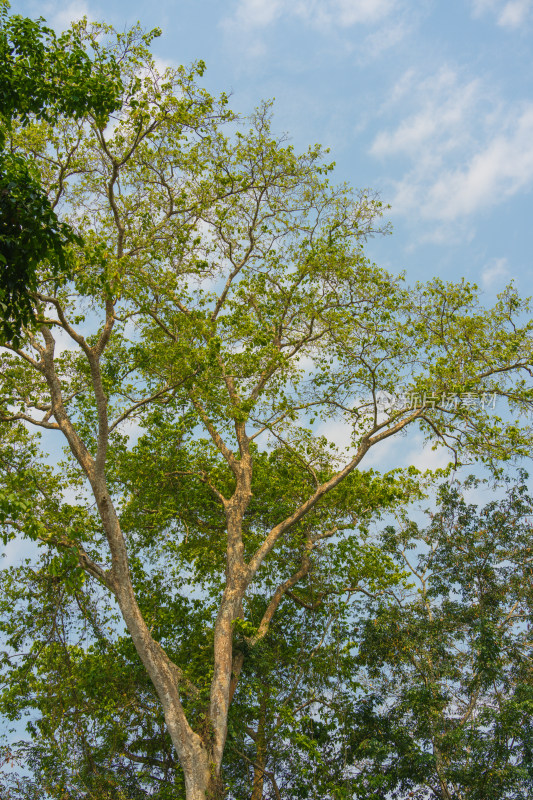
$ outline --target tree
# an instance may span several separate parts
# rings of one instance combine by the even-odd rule
[[[480,510],[465,502],[461,492],[480,483],[470,481],[464,486],[444,484],[440,491],[440,507],[425,530],[412,523],[382,531],[372,547],[360,548],[364,558],[348,594],[351,603],[337,603],[337,593],[286,604],[261,647],[246,660],[231,711],[228,744],[224,759],[224,781],[231,798],[310,797],[315,798],[373,796],[476,799],[524,797],[531,789],[530,760],[532,664],[529,648],[531,605],[531,500],[522,484],[508,484],[507,497]],[[35,780],[11,796],[3,785],[3,797],[174,797],[180,784],[173,767],[172,745],[134,652],[123,636],[113,646],[96,606],[88,600],[86,587],[58,596],[59,583],[43,566],[38,573],[17,569],[4,589],[12,636],[25,637],[41,654],[38,681],[43,687],[32,693],[42,715],[34,747],[18,751],[25,765],[33,765]],[[90,620],[93,644],[82,650],[80,630],[72,647],[72,622],[82,611],[81,622]],[[9,699],[30,694],[19,682],[28,679],[26,663],[11,672]],[[31,608],[14,617],[13,611],[28,583],[33,592]],[[200,608],[187,610],[187,618],[200,620],[194,640],[199,649],[203,642]],[[161,620],[169,615],[168,598],[158,592]],[[391,558],[387,571],[370,566],[373,557],[383,565]],[[55,638],[45,641],[54,626]],[[140,711],[150,706],[152,717]]]
[[[368,798],[422,798],[429,800],[497,800],[530,796],[533,786],[532,755],[533,663],[531,655],[532,592],[531,587],[532,530],[531,521],[532,502],[525,485],[508,483],[505,499],[491,502],[481,510],[465,501],[461,485],[442,485],[439,506],[424,530],[413,523],[387,529],[382,536],[383,547],[409,571],[411,588],[372,599],[361,621],[360,665],[366,669],[371,689],[352,717],[351,755],[359,766],[355,793]]]
[[[521,324],[527,306],[510,287],[491,310],[479,306],[473,286],[434,281],[410,290],[364,257],[364,238],[378,231],[382,205],[369,193],[331,185],[322,151],[317,145],[299,156],[284,138],[272,135],[268,106],[243,122],[230,113],[225,95],[217,101],[196,85],[204,64],[158,74],[148,49],[149,39],[134,32],[99,46],[120,64],[121,106],[107,127],[89,110],[80,120],[36,121],[8,135],[13,152],[32,153],[43,184],[61,201],[62,219],[83,235],[83,243],[72,243],[72,279],[58,283],[53,265],[43,261],[33,299],[37,323],[20,345],[6,343],[2,361],[3,511],[5,537],[29,536],[51,551],[50,569],[60,586],[81,586],[90,579],[113,601],[162,715],[180,767],[188,800],[218,796],[231,705],[246,659],[267,641],[276,614],[311,576],[320,551],[330,548],[340,584],[345,582],[357,552],[356,521],[370,476],[362,471],[366,454],[385,440],[419,427],[461,459],[476,457],[494,463],[528,452],[529,432],[497,416],[485,401],[487,394],[506,400],[518,414],[531,407],[531,323]],[[46,465],[28,440],[25,425],[62,435],[68,446],[68,458],[56,469]],[[312,426],[342,419],[347,427],[347,451],[338,453]],[[194,635],[195,603],[204,588],[208,611],[202,648]],[[396,393],[399,387],[421,399],[383,409],[381,392]],[[81,23],[75,30],[85,46],[91,46],[100,31]],[[159,598],[169,596],[167,615],[158,618]],[[173,479],[173,501],[158,487]],[[266,599],[263,607],[253,602],[257,586]],[[131,440],[132,422],[142,434],[137,444]],[[156,724],[147,708],[143,724]]]
[[[128,637],[123,634],[96,588],[58,577],[58,563],[45,551],[37,569],[34,564],[4,571],[1,627],[10,651],[4,654],[5,690],[0,697],[0,711],[14,719],[29,710],[32,742],[7,746],[4,756],[30,767],[34,777],[18,788],[13,798],[116,797],[174,797],[183,795],[183,785],[156,697]],[[249,650],[245,637],[262,618],[272,585],[282,574],[291,550],[280,553],[265,577],[266,587],[256,587],[246,606],[246,622],[239,622],[234,646],[247,656],[232,703],[229,740],[224,759],[224,783],[232,797],[249,797],[253,783],[256,798],[265,796],[278,783],[285,795],[288,785],[305,787],[311,776],[317,798],[328,796],[323,789],[342,777],[342,762],[332,765],[331,754],[317,770],[317,732],[306,711],[312,706],[331,714],[331,732],[339,725],[330,709],[340,708],[350,692],[330,692],[342,676],[349,686],[353,681],[354,656],[343,652],[343,631],[348,630],[349,605],[343,601],[346,577],[368,588],[384,587],[399,580],[388,556],[355,537],[341,552],[317,551],[307,583],[284,609],[259,647]],[[130,541],[137,597],[159,639],[176,664],[185,669],[204,694],[200,706],[189,708],[189,715],[201,714],[209,689],[209,633],[215,621],[216,603],[187,600],[165,574],[141,570],[146,561],[145,537],[150,536],[158,506],[151,482],[134,471],[128,458],[128,479],[146,490],[137,495],[136,529],[144,533],[137,547]],[[395,476],[373,476],[357,476],[357,505],[363,522],[377,509],[399,505],[416,490],[416,482],[407,476],[402,487]],[[157,483],[158,500],[187,516],[190,529],[199,514],[205,521],[209,498],[202,494],[194,507],[176,495],[175,482],[161,468]],[[216,595],[220,576],[213,568],[213,546],[220,561],[225,557],[214,517],[208,545],[201,554],[204,594]],[[331,560],[342,557],[346,563],[342,575]],[[27,652],[26,658],[13,659],[13,652]],[[259,511],[263,513],[268,498],[262,498]],[[11,797],[5,784],[1,795]],[[294,766],[289,779],[286,768]]]
[[[22,157],[5,148],[7,134],[14,119],[23,123],[36,116],[53,123],[61,116],[80,118],[89,110],[104,123],[111,112],[117,108],[119,85],[118,65],[99,49],[97,39],[93,41],[91,51],[87,52],[75,29],[57,37],[52,30],[43,26],[42,19],[36,21],[16,15],[8,15],[9,2],[0,0],[0,307],[2,311],[3,337],[16,338],[21,325],[31,323],[32,307],[29,291],[36,289],[36,271],[39,263],[46,259],[54,264],[58,276],[67,269],[65,255],[68,244],[76,240],[75,232],[57,217],[55,210],[57,199],[46,194],[41,187],[31,154]]]

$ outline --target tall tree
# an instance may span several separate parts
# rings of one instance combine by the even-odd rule
[[[497,397],[519,413],[531,407],[531,323],[521,323],[527,305],[509,288],[491,310],[479,306],[472,286],[434,281],[411,290],[367,260],[363,252],[364,238],[378,231],[381,205],[373,195],[331,185],[322,151],[317,145],[299,156],[284,138],[272,135],[268,106],[243,122],[228,111],[226,96],[216,100],[196,85],[204,64],[158,74],[144,38],[137,33],[119,34],[106,51],[120,64],[121,106],[108,126],[89,110],[81,119],[39,120],[9,132],[10,148],[35,159],[42,183],[57,200],[64,220],[85,237],[72,247],[72,279],[58,284],[53,263],[43,262],[33,299],[37,323],[20,344],[6,342],[2,360],[2,434],[7,465],[29,426],[55,433],[68,444],[68,460],[54,470],[28,454],[26,472],[4,471],[3,507],[5,538],[26,534],[57,553],[52,564],[61,582],[91,579],[113,600],[157,698],[182,772],[188,800],[220,795],[229,712],[246,658],[265,642],[280,606],[311,576],[317,552],[329,542],[351,540],[365,456],[384,441],[420,426],[434,442],[448,446],[457,459],[477,457],[492,463],[528,452],[529,432],[497,416],[486,398]],[[187,605],[208,585],[213,606],[204,646],[179,661],[189,642]],[[124,464],[151,484],[156,501],[158,476],[173,477],[180,511],[162,496],[148,524]],[[157,624],[145,590],[160,580],[184,611],[173,617],[172,645]],[[336,420],[346,424],[346,450],[339,454],[312,426]],[[255,588],[263,583],[269,592],[260,618],[249,619]],[[397,393],[400,386],[415,399],[383,408],[381,392]],[[80,24],[76,30],[85,47],[94,46],[100,29]],[[187,515],[198,497],[205,498],[199,518]],[[139,445],[132,447],[132,422],[141,428]],[[241,634],[247,647],[235,646]]]
[[[13,769],[8,777],[22,783],[13,796],[19,800],[33,796],[107,798],[123,792],[126,797],[174,797],[183,793],[183,781],[154,691],[133,648],[98,587],[74,579],[71,564],[62,566],[44,550],[39,563],[3,571],[0,624],[8,649],[4,651],[4,688],[0,695],[0,711],[13,720],[29,714],[32,740],[6,746],[5,757],[31,768],[34,777],[24,782]],[[233,797],[249,797],[254,785],[255,797],[267,796],[279,779],[281,788],[286,791],[288,763],[293,763],[292,785],[304,785],[311,777],[318,793],[343,773],[328,762],[310,772],[310,759],[317,755],[315,725],[307,714],[308,708],[327,710],[333,731],[339,725],[332,707],[341,708],[350,691],[332,692],[341,679],[351,685],[355,657],[344,651],[344,634],[348,629],[347,578],[352,595],[357,587],[377,590],[400,580],[390,557],[356,535],[314,553],[312,570],[297,595],[292,593],[260,646],[250,650],[247,639],[261,621],[272,590],[294,557],[289,548],[279,553],[245,605],[246,620],[236,621],[234,647],[246,656],[233,702],[224,765],[224,784]],[[218,566],[225,557],[218,516],[207,514],[211,500],[205,491],[187,497],[176,491],[175,479],[165,476],[168,464],[159,465],[155,493],[152,468],[143,477],[128,458],[124,467],[137,490],[135,509],[130,509],[131,531],[125,517],[137,599],[164,648],[198,688],[197,696],[186,698],[188,715],[201,727],[211,678],[210,653],[220,579]],[[161,505],[186,521],[195,555],[194,567],[202,576],[202,599],[186,599],[182,580],[152,568],[162,541],[152,533]],[[352,512],[357,510],[361,528],[381,510],[399,506],[418,489],[412,476],[352,475]],[[256,471],[256,514],[263,514],[273,471],[258,463]],[[285,469],[286,491],[295,493],[305,476],[302,466],[289,461]],[[339,516],[339,499],[330,494],[329,517]],[[191,568],[191,558],[174,565],[177,572]],[[341,573],[334,562],[341,558],[345,566]],[[7,783],[1,787],[9,798]]]

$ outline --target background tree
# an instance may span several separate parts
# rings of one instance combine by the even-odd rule
[[[53,31],[42,24],[44,20],[33,20],[17,15],[9,15],[9,2],[0,0],[0,308],[2,319],[2,335],[8,339],[16,337],[22,324],[27,324],[33,319],[30,292],[36,289],[36,273],[39,263],[45,259],[53,264],[58,275],[65,271],[68,244],[76,240],[75,232],[57,217],[55,209],[59,198],[49,197],[43,190],[31,154],[17,155],[7,146],[6,137],[14,119],[23,124],[36,117],[52,122],[63,116],[79,119],[90,111],[104,123],[117,107],[120,88],[119,68],[109,54],[100,50],[96,38],[88,51],[75,29],[56,37]]]
[[[532,592],[532,501],[524,484],[509,484],[505,499],[492,502],[482,509],[467,503],[458,484],[441,486],[439,506],[424,529],[413,523],[386,529],[381,538],[384,550],[409,572],[411,587],[369,600],[359,629],[360,643],[358,662],[367,671],[369,690],[352,718],[351,755],[358,767],[354,793],[368,798],[409,797],[436,800],[498,800],[530,796],[533,789],[532,751],[533,663],[531,650]]]
[[[299,156],[284,138],[272,135],[268,107],[243,123],[195,83],[204,65],[158,73],[148,50],[149,39],[134,31],[98,46],[120,65],[121,103],[108,128],[89,110],[81,119],[39,120],[9,132],[9,146],[17,153],[33,155],[42,183],[62,204],[64,221],[85,234],[82,244],[73,244],[71,280],[59,283],[53,265],[43,262],[34,298],[37,327],[19,345],[7,343],[2,360],[2,431],[5,460],[25,444],[27,425],[62,434],[69,447],[68,460],[56,469],[46,468],[35,451],[28,457],[27,480],[21,488],[20,473],[5,469],[2,502],[5,536],[27,535],[57,553],[51,560],[56,575],[80,585],[88,576],[115,605],[159,702],[182,774],[188,800],[220,795],[229,711],[247,656],[266,641],[278,608],[308,579],[320,548],[350,540],[366,477],[357,480],[368,452],[385,440],[420,425],[429,437],[450,447],[457,459],[476,457],[493,462],[527,453],[530,435],[515,422],[504,422],[482,400],[483,392],[505,399],[517,415],[531,407],[531,323],[521,324],[527,305],[509,288],[491,310],[479,307],[473,287],[434,281],[411,290],[364,258],[364,238],[378,230],[381,205],[374,196],[331,185],[319,146]],[[123,464],[157,489],[158,476],[173,477],[181,508],[194,507],[199,496],[205,509],[197,521],[161,499],[148,527],[136,500],[141,487],[131,483]],[[190,601],[203,593],[209,613],[203,648],[189,635]],[[157,583],[184,611],[172,617],[172,642],[157,624]],[[347,424],[346,452],[339,452],[312,428],[336,420]],[[380,392],[396,392],[400,386],[420,399],[383,410]],[[103,30],[81,24],[75,29],[85,47],[91,47]],[[261,618],[250,618],[257,586],[269,589]],[[474,404],[458,402],[458,394],[481,393]],[[129,438],[133,421],[143,435],[135,447]],[[350,568],[350,544],[342,565]]]

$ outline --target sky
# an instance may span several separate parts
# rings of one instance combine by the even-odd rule
[[[405,272],[409,283],[438,276],[447,280],[465,279],[477,283],[488,305],[511,279],[523,295],[533,293],[532,233],[533,141],[533,0],[270,0],[159,0],[158,4],[131,0],[13,1],[11,12],[43,17],[59,31],[83,15],[123,30],[139,21],[145,29],[160,27],[163,35],[154,41],[153,50],[161,65],[187,64],[200,58],[206,62],[205,85],[213,93],[230,92],[232,108],[245,115],[263,100],[274,98],[274,129],[289,134],[296,149],[303,150],[317,141],[330,149],[330,158],[336,162],[336,180],[379,191],[393,229],[392,235],[369,241],[366,252],[376,263],[394,273]],[[421,467],[439,466],[448,460],[442,451],[435,456],[417,440],[412,445],[411,460]],[[392,444],[376,455],[377,465],[396,465]]]
[[[531,203],[533,173],[533,0],[305,0],[161,0],[156,4],[126,0],[74,0],[70,2],[14,0],[11,11],[32,16],[42,15],[59,30],[84,14],[123,29],[139,21],[144,28],[161,27],[162,35],[153,46],[161,63],[186,64],[201,58],[206,62],[205,86],[214,93],[231,92],[233,109],[248,114],[263,99],[275,98],[274,128],[288,133],[297,149],[318,142],[330,148],[338,180],[377,190],[388,205],[394,235],[368,243],[368,255],[393,273],[404,271],[411,282],[438,276],[448,279],[466,278],[477,283],[489,302],[512,279],[524,295],[533,291]]]

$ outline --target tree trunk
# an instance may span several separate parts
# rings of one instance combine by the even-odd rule
[[[266,692],[263,691],[260,702],[260,712],[258,722],[257,732],[255,741],[256,745],[256,755],[254,765],[254,776],[251,800],[262,800],[263,796],[264,778],[266,762],[266,737],[265,733],[266,715]]]
[[[185,774],[186,800],[217,800],[220,796],[215,779],[215,785],[213,785],[212,772],[207,764],[200,762],[191,764],[191,769],[186,771]]]

